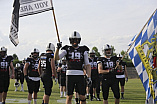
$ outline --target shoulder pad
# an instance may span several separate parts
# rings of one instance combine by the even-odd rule
[[[84,45],[85,46],[78,46],[82,49],[80,50],[89,51],[89,48],[88,47]]]
[[[61,50],[67,50],[69,46],[67,45],[66,45],[62,47]]]
[[[7,56],[8,59],[13,60],[13,57],[11,56]]]

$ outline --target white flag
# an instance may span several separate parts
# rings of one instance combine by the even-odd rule
[[[21,0],[20,5],[19,16],[21,17],[35,14],[51,10],[53,9],[52,5],[52,1],[50,0]]]

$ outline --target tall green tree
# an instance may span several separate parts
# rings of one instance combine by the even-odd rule
[[[98,53],[98,48],[94,46],[94,47],[91,49],[95,51],[95,55],[98,57],[100,57],[101,56],[99,51]]]

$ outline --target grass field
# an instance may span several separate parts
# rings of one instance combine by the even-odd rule
[[[120,104],[144,104],[145,102],[145,92],[141,82],[140,79],[128,79],[130,80],[126,83],[125,88],[125,99],[121,100],[120,99]],[[27,94],[28,94],[27,90],[26,83],[24,83],[24,88],[25,92],[17,91],[18,92],[13,91],[15,90],[15,87],[13,86],[15,81],[13,80],[12,79],[10,85],[9,89],[6,103],[9,104],[27,104]],[[59,90],[58,85],[54,85],[52,89],[53,90],[51,95],[49,104],[65,104],[65,98],[60,98]],[[41,88],[40,92],[38,94],[38,104],[41,104],[42,100],[42,97],[44,93],[44,89],[42,87],[42,82],[40,88]],[[109,96],[108,102],[109,100],[109,104],[114,104],[113,92],[112,94],[111,90]],[[104,102],[100,101],[96,101],[94,98],[94,101],[87,100],[87,103],[90,104],[101,104]],[[72,104],[76,104],[75,103],[73,98]],[[101,94],[101,100],[102,98],[102,92]],[[17,89],[20,90],[20,87]],[[33,104],[33,102],[31,103]]]

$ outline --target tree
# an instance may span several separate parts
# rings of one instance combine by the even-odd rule
[[[113,53],[113,56],[117,56],[117,54],[115,52],[116,49],[113,48],[115,47],[111,45]]]
[[[101,56],[99,51],[98,53],[98,48],[94,46],[94,47],[91,49],[95,51],[95,55],[98,57],[100,57]]]

